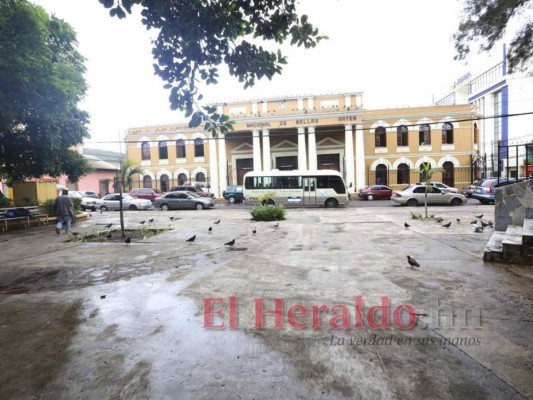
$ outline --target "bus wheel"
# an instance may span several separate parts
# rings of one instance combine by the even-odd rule
[[[263,205],[261,206],[266,206],[267,205],[267,201],[265,200],[263,200],[261,204]]]
[[[271,199],[269,199],[268,202],[269,205],[273,205],[276,203]]]
[[[338,207],[338,203],[337,200],[333,199],[328,199],[327,201],[326,199],[325,206],[327,208],[334,208]]]

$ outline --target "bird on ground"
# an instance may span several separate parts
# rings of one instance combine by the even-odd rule
[[[483,228],[490,226],[489,225],[489,224],[482,221],[481,220],[481,224]]]
[[[130,245],[131,241],[131,238],[129,237],[127,237],[125,241],[126,244],[129,245]]]
[[[89,215],[87,216],[92,217],[92,214],[90,213],[87,214]]]
[[[216,221],[215,220],[214,224],[219,224],[221,220],[220,219]]]
[[[416,267],[420,268],[420,266],[418,262],[413,258],[408,255],[407,256],[408,262],[412,269],[414,269],[414,267]]]
[[[404,226],[406,229],[410,227],[410,225],[408,223],[404,222]]]
[[[477,225],[477,220],[472,220],[471,223],[471,225]]]
[[[482,218],[484,214],[481,214],[474,216],[479,219],[481,219]]]
[[[196,235],[193,236],[186,240],[186,241],[190,243],[194,242],[195,238],[196,240]]]
[[[169,221],[172,221],[176,218],[172,216],[168,218],[171,220]]]
[[[451,221],[443,225],[442,226],[442,227],[447,228],[449,228],[451,225]]]
[[[493,228],[494,226],[492,221],[488,221],[487,223],[489,227]]]
[[[153,223],[154,222],[154,218],[148,220],[149,223]]]
[[[141,223],[139,224],[144,225],[146,221],[144,220],[139,222]]]
[[[252,232],[254,234],[256,234],[257,231],[255,227]]]
[[[114,224],[110,223],[106,225],[106,228],[112,228],[110,227]]]
[[[434,220],[438,223],[439,223],[443,222],[443,218],[439,217],[438,217]]]
[[[278,228],[279,226],[279,222],[275,224],[274,227],[274,228]]]
[[[457,223],[460,223],[461,221],[462,220],[458,218],[456,219]]]
[[[483,226],[475,226],[474,228],[474,232],[477,233],[482,233],[484,229]]]
[[[212,232],[212,228],[211,225],[208,229],[208,232]]]
[[[74,237],[77,237],[79,234],[79,232],[71,232]]]
[[[230,246],[232,247],[235,243],[235,239],[232,240],[224,244],[226,246]]]

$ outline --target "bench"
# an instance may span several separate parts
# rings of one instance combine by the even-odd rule
[[[11,225],[16,225],[20,228],[29,229],[32,225],[32,223],[36,223],[36,226],[48,225],[49,214],[40,214],[37,206],[32,206],[30,207],[15,207],[18,208],[24,208],[31,211],[36,212],[34,215],[30,216],[8,217],[7,219],[5,216],[7,211],[14,208],[6,208],[0,209],[0,230],[5,233]]]

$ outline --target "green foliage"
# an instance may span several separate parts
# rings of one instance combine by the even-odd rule
[[[266,204],[270,202],[273,198],[275,194],[274,192],[265,192],[267,193],[263,193],[258,196],[258,202],[261,204]]]
[[[2,0],[0,4],[0,174],[12,182],[21,181],[29,177],[38,177],[44,174],[56,176],[66,173],[71,181],[77,181],[85,172],[82,156],[69,149],[88,136],[86,125],[88,121],[87,113],[78,109],[77,105],[86,93],[84,58],[76,50],[76,37],[74,31],[67,23],[54,17],[49,17],[43,9],[24,0]]]
[[[13,202],[12,199],[8,198],[4,196],[0,196],[0,208],[8,208],[13,206]]]
[[[123,190],[128,189],[128,191],[131,190],[133,180],[133,176],[137,174],[143,174],[143,170],[139,167],[135,166],[135,162],[131,160],[127,160],[122,163],[119,174],[120,183],[122,186]]]
[[[233,130],[232,123],[227,116],[217,114],[215,107],[203,107],[198,103],[203,99],[198,86],[217,84],[219,75],[218,68],[224,63],[231,75],[236,77],[246,88],[254,85],[257,79],[266,78],[270,80],[274,75],[282,73],[282,66],[288,62],[279,49],[269,51],[256,43],[260,40],[282,44],[288,41],[294,46],[315,47],[320,40],[328,38],[318,34],[318,30],[309,22],[306,15],[299,16],[296,10],[297,0],[261,0],[252,2],[248,0],[220,1],[188,0],[99,0],[110,12],[113,17],[123,18],[130,14],[133,6],[141,7],[142,22],[146,27],[157,31],[157,37],[153,42],[154,69],[156,74],[166,83],[164,87],[170,91],[170,108],[183,110],[190,119],[190,128],[205,124],[204,128],[215,135]]]
[[[55,200],[53,199],[48,199],[40,204],[40,208],[41,206],[45,211],[45,213],[51,216],[55,216],[54,210],[54,206]]]
[[[457,54],[454,59],[464,59],[470,52],[470,45],[472,41],[481,40],[480,51],[489,51],[498,40],[502,38],[512,18],[524,13],[528,13],[532,6],[531,0],[466,0],[463,12],[462,20],[459,25],[458,31],[454,36]],[[511,72],[517,69],[527,69],[532,67],[529,61],[533,56],[533,23],[530,18],[523,24],[509,44],[508,51],[508,65]]]
[[[422,214],[414,212],[411,211],[411,213],[410,218],[415,220],[422,219]]]
[[[254,206],[251,211],[252,219],[256,221],[270,221],[281,220],[285,219],[286,208],[283,205],[277,204],[273,205],[262,205]]]
[[[78,198],[72,198],[74,214],[76,215],[80,213],[82,211],[81,208],[82,199]]]

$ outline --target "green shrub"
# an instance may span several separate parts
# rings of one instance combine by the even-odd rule
[[[7,208],[12,207],[13,203],[12,200],[4,196],[0,196],[0,208]]]
[[[54,210],[54,204],[55,200],[53,199],[48,199],[40,204],[40,206],[43,210],[45,214],[47,214],[51,216],[53,216],[55,215]]]
[[[78,198],[72,198],[73,205],[74,211],[75,216],[81,212],[81,207],[82,199]]]
[[[251,211],[252,219],[256,221],[270,221],[281,220],[285,219],[285,214],[286,210],[284,206],[279,204],[273,205],[262,205],[254,206]]]
[[[411,219],[416,219],[414,220],[421,219],[422,219],[422,214],[414,212],[411,212]]]

